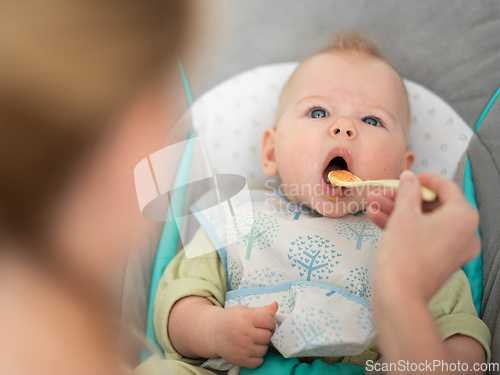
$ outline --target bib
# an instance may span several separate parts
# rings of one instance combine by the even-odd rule
[[[329,356],[349,356],[358,354],[365,350],[375,336],[371,314],[371,287],[370,282],[376,247],[383,233],[363,213],[352,214],[339,218],[327,218],[310,209],[300,207],[286,199],[281,192],[274,193],[263,190],[252,190],[250,194],[251,201],[233,201],[232,213],[218,209],[213,194],[206,193],[193,207],[194,214],[215,245],[226,270],[228,285],[225,308],[241,305],[252,307],[264,306],[274,301],[279,302],[279,310],[274,317],[277,325],[270,341],[284,357]]]

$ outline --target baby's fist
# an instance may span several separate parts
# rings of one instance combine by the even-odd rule
[[[236,306],[222,310],[213,317],[211,324],[212,347],[216,353],[229,362],[238,365],[251,368],[255,368],[261,365],[263,361],[263,357],[267,352],[269,343],[276,324],[273,318],[279,307],[277,301],[266,306],[253,308],[244,306]]]

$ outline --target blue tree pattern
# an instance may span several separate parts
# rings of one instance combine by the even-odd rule
[[[259,211],[254,211],[252,212],[246,212],[237,216],[237,224],[239,228],[249,227],[249,232],[243,235],[236,241],[238,245],[242,243],[247,246],[245,257],[248,260],[254,247],[257,247],[261,250],[268,249],[274,241],[279,231],[279,225],[277,220],[267,213]]]
[[[315,355],[322,356],[338,356],[353,355],[361,353],[365,348],[365,343],[355,343],[349,342],[350,337],[346,337],[341,323],[332,313],[313,307],[309,307],[300,310],[293,319],[291,332],[287,332],[282,329],[277,329],[273,335],[271,341],[278,349],[283,348],[284,343],[292,339],[297,352],[314,349]],[[373,323],[368,309],[360,306],[360,312],[356,318],[356,324],[364,331],[368,334],[373,332]],[[291,339],[288,334],[292,335]]]
[[[337,233],[341,235],[347,239],[352,239],[356,240],[356,249],[360,251],[364,242],[371,242],[371,244],[377,243],[381,235],[381,230],[379,229],[373,224],[366,220],[352,219],[338,219],[336,227]]]
[[[292,335],[295,335],[295,347],[303,349],[318,348],[333,343],[341,343],[341,334],[333,331],[341,331],[342,328],[338,319],[336,319],[334,315],[327,311],[318,310],[314,307],[308,307],[297,313],[291,325],[295,327],[291,330]]]
[[[225,305],[226,309],[230,307],[237,306],[237,305],[250,306],[252,300],[253,301],[258,302],[261,296],[259,295],[240,295],[228,300],[226,300]]]
[[[228,282],[229,290],[233,290],[237,289],[240,285],[242,278],[241,269],[236,263],[233,257],[229,254],[227,258],[227,280]]]
[[[289,314],[293,311],[298,294],[299,295],[307,290],[307,287],[299,284],[295,284],[289,289],[283,292],[281,299],[278,303],[279,303],[279,308],[278,312],[284,314]]]
[[[290,202],[282,198],[275,200],[275,205],[276,211],[286,216],[293,216],[293,220],[298,220],[301,216],[310,218],[311,217],[322,217],[322,215],[311,209],[306,207],[302,207],[298,205],[293,202]]]
[[[368,276],[368,271],[365,267],[360,267],[350,271],[349,275],[346,279],[348,283],[345,288],[345,289],[354,294],[366,299],[370,299],[371,297],[372,288],[371,288]]]
[[[269,266],[258,270],[256,268],[251,272],[245,275],[243,283],[243,287],[254,287],[276,285],[284,282],[285,280],[283,273],[275,270],[270,270]]]
[[[366,309],[368,308],[361,307],[360,311],[361,311],[357,318],[357,322],[361,327],[364,330],[372,331],[373,329],[373,322],[370,310]]]
[[[285,314],[289,314],[293,309],[295,305],[296,295],[296,293],[294,289],[290,289],[289,288],[288,293],[283,294],[280,301],[279,302],[279,313]]]
[[[314,278],[320,281],[329,279],[329,275],[333,272],[333,268],[340,263],[341,254],[334,250],[332,245],[329,240],[317,235],[310,236],[304,235],[299,237],[290,243],[288,258],[291,262],[292,267],[297,267],[301,277],[309,281]]]
[[[203,215],[208,223],[212,226],[217,236],[224,238],[227,234],[227,243],[235,243],[238,239],[238,232],[235,227],[235,223],[234,218],[231,214],[223,210],[222,206],[218,206],[218,203],[211,200],[207,200],[206,202],[201,202],[199,206],[200,210],[204,210]]]

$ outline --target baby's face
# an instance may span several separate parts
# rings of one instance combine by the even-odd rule
[[[357,212],[365,207],[366,189],[333,189],[327,181],[327,175],[331,170],[346,169],[363,180],[397,178],[402,170],[410,168],[414,158],[413,153],[406,150],[405,130],[408,125],[409,110],[405,91],[400,77],[388,64],[380,60],[355,52],[335,52],[315,55],[301,64],[283,91],[278,110],[277,129],[266,129],[263,142],[263,171],[269,176],[279,173],[283,191],[290,201],[310,207],[327,217],[339,217],[351,212]]]

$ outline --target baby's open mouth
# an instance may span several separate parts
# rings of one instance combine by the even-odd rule
[[[334,147],[326,157],[323,165],[325,170],[321,171],[322,196],[330,200],[337,200],[345,198],[350,195],[351,189],[332,185],[327,175],[333,171],[344,171],[352,173],[353,163],[352,156],[350,150],[344,147]]]
[[[333,158],[323,172],[323,177],[325,181],[328,185],[333,186],[328,178],[328,174],[332,171],[339,170],[347,170],[348,172],[348,167],[346,162],[343,157],[338,156],[338,157]]]

